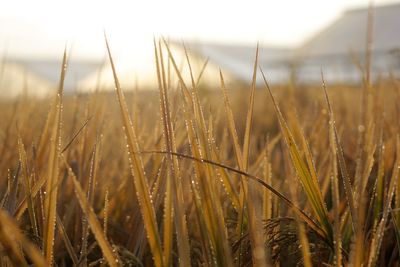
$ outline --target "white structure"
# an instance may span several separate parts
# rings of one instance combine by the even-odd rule
[[[249,85],[252,81],[252,78],[256,54],[256,44],[252,45],[233,45],[205,43],[188,43],[187,46],[189,50],[192,54],[199,55],[208,58],[213,64],[218,66],[222,69],[229,73],[231,77],[235,77],[236,81],[243,82]],[[279,83],[286,82],[290,77],[290,72],[293,53],[293,49],[278,47],[272,47],[260,45],[259,49],[258,64],[268,76],[268,80],[273,83]],[[262,84],[262,79],[258,76],[257,83]]]
[[[16,59],[17,58],[9,59],[5,58],[0,65],[0,98],[12,98],[24,94],[35,97],[45,97],[53,94],[56,92],[60,78],[61,68],[61,60]],[[82,79],[99,68],[100,64],[96,62],[81,61],[68,61],[67,75],[64,84],[64,89],[65,93],[72,92],[76,88],[78,81]]]
[[[298,75],[301,80],[308,81],[320,81],[320,71],[322,67],[326,77],[332,81],[336,81],[355,82],[360,80],[361,76],[360,70],[356,66],[357,63],[364,67],[367,39],[368,17],[368,8],[367,8],[346,11],[340,18],[318,34],[307,41],[297,51],[298,61]],[[391,4],[393,5],[377,6],[372,9],[372,58],[371,75],[373,79],[392,73],[396,75],[400,74],[400,4]]]
[[[320,82],[320,71],[323,70],[326,79],[330,82],[360,82],[362,75],[360,69],[355,65],[364,66],[366,50],[368,21],[368,8],[348,10],[329,26],[297,48],[293,49],[260,45],[259,52],[259,65],[265,73],[270,83],[287,83],[292,77],[296,77],[300,82]],[[248,45],[193,42],[185,42],[190,59],[193,72],[196,80],[206,60],[208,63],[200,84],[209,87],[219,87],[219,68],[223,71],[226,83],[251,84],[257,44]],[[373,7],[372,34],[373,38],[371,74],[372,80],[391,73],[396,76],[400,76],[400,4],[387,5]],[[0,68],[0,96],[15,96],[20,94],[24,89],[33,90],[35,84],[40,84],[30,93],[36,95],[44,95],[49,91],[55,90],[59,81],[61,58],[57,60],[9,60]],[[154,56],[153,40],[144,40],[145,45],[130,55],[124,54],[113,53],[115,63],[120,81],[124,90],[129,90],[136,87],[157,89],[157,80]],[[81,61],[74,61],[69,62],[65,84],[65,92],[75,90],[82,92],[88,92],[98,90],[109,90],[114,88],[114,81],[108,58],[104,56],[105,63]],[[186,82],[190,84],[190,77],[182,42],[172,41],[169,46]],[[171,64],[169,64],[172,86],[177,84],[177,78]],[[164,47],[164,60],[166,69],[168,65],[168,55]],[[262,85],[262,78],[258,75],[258,84]]]
[[[0,98],[13,98],[23,94],[34,97],[44,97],[48,95],[53,91],[54,93],[54,87],[52,83],[47,80],[33,73],[28,69],[21,64],[13,62],[4,62],[0,64]]]
[[[134,90],[137,86],[140,89],[158,89],[158,84],[153,42],[149,40],[148,49],[144,49],[139,59],[129,55],[121,55],[117,53],[113,53],[113,58],[120,84],[124,91]],[[198,80],[200,73],[202,73],[201,78],[199,81],[199,86],[206,85],[209,87],[216,87],[220,85],[219,68],[223,71],[224,77],[228,84],[236,79],[236,73],[230,73],[229,64],[225,66],[207,55],[195,52],[192,45],[185,45],[187,49],[189,59],[195,81]],[[101,90],[114,90],[114,80],[111,67],[108,58],[102,67],[78,83],[78,91],[83,92]],[[173,57],[182,76],[188,86],[191,86],[191,80],[190,73],[184,47],[182,43],[170,42],[169,46]],[[163,44],[163,55],[165,72],[170,74],[171,87],[176,87],[178,83],[178,77],[172,63],[168,56],[168,51]],[[207,62],[204,72],[201,71]]]

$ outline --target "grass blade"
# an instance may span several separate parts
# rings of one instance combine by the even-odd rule
[[[78,266],[79,262],[79,260],[75,252],[71,242],[68,236],[60,217],[59,218],[58,213],[56,218],[57,222],[57,227],[59,232],[63,239],[68,252],[74,265],[77,266]]]
[[[246,121],[246,125],[243,146],[243,161],[244,167],[243,165],[245,172],[248,168],[250,152],[250,138],[252,127],[253,122],[254,100],[256,87],[257,75],[258,60],[259,54],[259,46],[257,43],[256,53],[253,71],[253,75],[249,103]]]
[[[168,200],[173,201],[173,206],[174,208],[166,206],[166,211],[170,210],[169,213],[165,214],[165,219],[174,218],[176,227],[179,255],[179,264],[182,266],[190,266],[190,249],[188,237],[188,232],[186,222],[186,216],[184,210],[184,200],[181,180],[179,164],[176,158],[169,156],[168,158],[171,169],[171,174],[168,178],[167,183],[167,188],[166,201]],[[176,151],[175,134],[173,125],[171,121],[171,117],[170,106],[167,89],[169,85],[166,81],[163,59],[161,43],[159,45],[158,54],[156,44],[154,41],[155,56],[156,60],[157,74],[159,84],[160,106],[162,116],[163,130],[165,138],[165,146],[168,151]],[[170,233],[164,232],[165,241],[169,243],[173,240],[168,241],[168,239],[172,238],[172,227]],[[169,265],[171,250],[165,254],[168,261],[164,264]],[[170,245],[164,243],[165,248],[169,248]],[[173,216],[173,211],[176,212],[176,216]],[[169,234],[169,238],[165,236]],[[171,194],[169,197],[167,193]],[[170,205],[168,202],[166,205]],[[168,44],[164,41],[166,45]]]
[[[324,236],[329,243],[332,244],[333,238],[332,227],[329,221],[327,208],[322,197],[322,195],[315,172],[312,168],[303,161],[302,157],[290,130],[286,123],[280,110],[273,96],[265,77],[264,73],[261,71],[265,84],[272,99],[281,129],[283,135],[287,144],[292,162],[293,165],[305,191],[311,207],[317,220],[324,231]]]
[[[12,261],[16,266],[28,266],[28,265],[18,245],[19,244],[28,256],[35,266],[42,267],[49,266],[46,262],[38,248],[29,241],[21,232],[17,225],[9,216],[6,211],[0,208],[0,241],[4,249],[8,250],[8,255]]]
[[[105,36],[105,40],[109,58],[111,65],[115,84],[116,92],[119,103],[121,113],[123,120],[124,129],[127,140],[128,150],[128,154],[130,161],[132,176],[133,174],[136,193],[138,198],[145,227],[150,247],[153,257],[155,266],[163,266],[163,256],[155,213],[150,194],[149,188],[144,173],[144,169],[142,159],[134,151],[139,151],[139,147],[137,139],[128,111],[124,96],[121,88],[107,39]]]
[[[31,183],[28,171],[28,162],[26,153],[24,145],[20,136],[18,136],[19,159],[21,163],[22,175],[24,180],[25,192],[25,196],[27,200],[28,206],[29,217],[30,219],[32,230],[36,237],[40,236],[39,235],[34,207],[31,189]]]
[[[338,267],[342,266],[342,253],[341,251],[342,247],[341,232],[340,225],[341,227],[340,212],[340,202],[339,195],[340,197],[338,178],[339,180],[338,174],[336,142],[335,141],[334,125],[332,120],[332,116],[330,116],[329,123],[329,139],[331,154],[331,167],[332,165],[331,181],[332,199],[333,205],[334,227],[333,225],[334,241],[334,247],[335,253],[334,264]]]
[[[104,257],[107,261],[109,265],[113,267],[120,266],[120,261],[116,255],[114,255],[113,250],[111,246],[104,235],[103,230],[92,207],[88,201],[74,173],[71,168],[68,164],[64,158],[65,165],[67,168],[68,174],[74,185],[75,191],[76,196],[82,209],[88,220],[89,225],[103,253]]]
[[[256,182],[270,191],[279,198],[290,208],[298,215],[300,219],[307,223],[308,226],[318,234],[322,238],[326,237],[326,235],[321,227],[316,224],[307,214],[298,207],[290,200],[285,196],[273,187],[265,182],[264,180],[248,173],[223,164],[206,159],[198,158],[180,153],[175,152],[163,151],[142,151],[136,153],[145,154],[171,154],[179,158],[183,158],[197,162],[201,164],[207,164],[224,169],[243,176]]]
[[[214,177],[214,170],[209,166],[203,166],[200,164],[195,164],[195,172],[198,179],[199,187],[199,196],[204,202],[202,206],[205,212],[200,214],[204,214],[204,218],[209,235],[214,257],[213,261],[220,265],[225,265],[229,266],[233,265],[230,246],[229,247],[228,233],[226,228],[224,216],[220,200],[217,196],[215,181],[212,177]],[[211,158],[210,146],[208,138],[207,129],[203,114],[196,92],[196,88],[192,88],[190,93],[182,77],[181,73],[169,48],[168,44],[164,41],[167,50],[173,67],[178,77],[183,90],[184,95],[188,95],[187,100],[189,105],[185,107],[185,117],[191,150],[194,155],[199,158]],[[190,111],[186,108],[192,109],[194,115],[187,113]],[[189,97],[191,92],[192,97]]]
[[[353,190],[350,179],[347,169],[344,157],[343,149],[340,142],[338,134],[336,129],[335,122],[333,115],[333,113],[327,92],[325,82],[322,71],[321,73],[322,79],[322,85],[324,92],[326,101],[328,108],[330,119],[332,125],[334,137],[335,145],[335,149],[337,152],[338,159],[340,170],[341,171],[346,198],[350,211],[350,215],[352,223],[353,232],[355,232],[356,228],[355,226],[358,225],[357,214],[355,207],[354,201]]]
[[[391,209],[392,201],[398,182],[400,167],[400,141],[399,136],[397,136],[396,145],[396,160],[393,166],[392,176],[390,182],[384,205],[383,215],[372,236],[369,250],[370,252],[367,266],[375,266],[379,255],[382,242],[389,214]]]
[[[64,83],[67,65],[67,54],[65,49],[64,51],[61,69],[61,74],[58,91],[56,98],[56,101],[54,113],[54,120],[51,127],[52,131],[51,132],[49,161],[47,173],[46,189],[46,193],[44,201],[45,222],[44,233],[44,247],[46,260],[49,265],[53,265],[53,252],[56,218],[57,196],[60,171],[59,168],[59,158],[61,150],[61,136],[62,114],[62,99]]]

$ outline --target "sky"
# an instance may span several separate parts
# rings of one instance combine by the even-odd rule
[[[138,59],[146,54],[141,52],[150,49],[153,37],[162,36],[179,40],[185,40],[209,42],[238,43],[255,44],[259,42],[264,45],[285,46],[293,47],[299,45],[338,17],[341,13],[350,8],[368,6],[368,0],[279,0],[248,0],[244,1],[232,0],[204,0],[200,1],[184,0],[134,0],[130,1],[76,0],[63,1],[51,0],[12,0],[0,2],[0,53],[6,53],[11,56],[42,58],[60,56],[66,44],[74,57],[85,59],[98,59],[104,57],[105,49],[103,31],[107,34],[113,51],[117,54],[134,56]],[[392,0],[375,1],[375,5],[397,2]]]

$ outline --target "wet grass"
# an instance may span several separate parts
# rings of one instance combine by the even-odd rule
[[[293,266],[297,265],[314,266],[393,266],[399,264],[400,186],[398,182],[400,159],[399,127],[400,123],[400,83],[395,79],[371,82],[366,70],[364,83],[356,86],[330,85],[321,77],[321,84],[305,86],[292,81],[286,86],[272,87],[268,86],[268,74],[259,69],[255,50],[253,84],[232,88],[224,82],[224,73],[220,73],[220,88],[213,89],[200,86],[201,74],[192,72],[190,57],[186,54],[185,68],[189,68],[189,80],[184,78],[167,43],[163,39],[154,42],[158,87],[153,91],[124,92],[118,81],[118,66],[114,66],[111,48],[107,46],[116,88],[115,92],[97,92],[85,95],[63,95],[63,80],[69,70],[63,63],[58,93],[51,99],[31,99],[26,96],[1,103],[0,138],[0,198],[0,266],[52,265],[65,266],[131,265],[136,266]],[[264,86],[256,86],[256,77],[265,79]]]

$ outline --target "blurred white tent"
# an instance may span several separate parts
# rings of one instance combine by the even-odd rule
[[[364,65],[365,54],[367,41],[368,15],[368,7],[364,8],[354,9],[345,12],[336,21],[308,40],[298,49],[299,65],[299,75],[301,79],[309,81],[320,81],[320,69],[322,68],[328,79],[335,81],[359,81],[361,76],[356,64]],[[372,11],[372,51],[372,63],[371,75],[374,80],[381,75],[386,75],[391,72],[395,74],[400,74],[400,3],[387,5],[375,6]]]
[[[286,83],[295,73],[300,81],[309,82],[319,82],[321,67],[328,81],[358,82],[361,78],[360,72],[353,62],[358,61],[363,66],[367,35],[368,7],[345,11],[337,20],[297,48],[273,47],[261,44],[259,48],[259,65],[266,74],[270,83]],[[219,43],[195,41],[185,42],[195,80],[202,74],[199,86],[220,87],[219,68],[223,73],[227,84],[251,84],[256,48],[256,44]],[[124,90],[157,88],[157,78],[155,64],[153,42],[151,37],[142,38],[138,36],[130,37],[125,34],[116,37],[111,31],[110,38],[114,43],[110,43],[113,56],[120,82]],[[373,17],[372,79],[391,72],[396,75],[400,73],[400,3],[373,7]],[[17,96],[26,88],[33,95],[45,95],[47,91],[55,90],[59,79],[61,59],[37,60],[25,59],[10,61],[1,68],[1,95]],[[76,91],[87,92],[98,90],[114,90],[114,81],[108,58],[104,55],[104,63],[100,64],[101,50],[94,59],[98,61],[70,61],[65,82],[66,92]],[[186,82],[191,83],[183,42],[174,40],[169,42],[173,56]],[[167,51],[164,46],[163,54],[166,71],[170,73],[172,87],[178,84],[176,73],[169,60]],[[203,66],[207,62],[206,70],[202,73]],[[258,74],[258,84],[263,82]]]
[[[256,54],[256,44],[252,45],[236,44],[224,44],[210,43],[193,42],[186,44],[192,53],[204,58],[209,58],[210,62],[224,69],[239,81],[243,82],[245,84],[250,84],[252,79]],[[290,72],[292,59],[293,49],[282,47],[276,47],[260,45],[258,54],[258,64],[268,76],[269,82],[274,83],[285,83],[290,77]],[[262,79],[258,76],[257,84],[262,84]]]
[[[60,77],[61,67],[61,60],[15,59],[5,59],[0,65],[0,98],[12,98],[24,94],[34,97],[45,97],[54,94],[57,89]],[[64,91],[67,93],[74,91],[76,88],[78,81],[82,79],[99,68],[100,64],[98,62],[86,61],[68,61],[67,74],[64,83]]]
[[[44,97],[55,91],[54,85],[46,79],[39,76],[34,73],[23,65],[19,63],[13,62],[4,62],[0,64],[0,98],[13,98],[23,94],[34,97]]]
[[[74,91],[79,81],[85,78],[97,70],[101,65],[101,61],[85,60],[75,60],[75,58],[69,58],[68,61],[65,80],[64,81],[64,90],[66,93]],[[16,61],[23,65],[32,72],[46,79],[57,87],[60,79],[61,66],[62,62],[61,56],[59,59],[44,59],[40,60],[34,59],[20,60]]]
[[[172,41],[169,45],[174,59],[185,81],[189,84],[191,79],[188,64],[185,53],[185,48],[188,55],[190,64],[196,81],[201,73],[200,85],[206,85],[211,88],[219,86],[220,82],[219,73],[220,68],[223,73],[226,84],[251,84],[256,51],[256,43],[252,46],[248,45],[238,45],[196,42],[187,42]],[[124,90],[129,90],[137,86],[140,88],[156,88],[157,84],[154,51],[151,44],[149,44],[150,49],[141,51],[142,53],[141,58],[137,59],[122,55],[114,54],[115,63],[120,82]],[[292,54],[292,50],[284,48],[273,48],[260,46],[259,53],[259,64],[266,72],[273,82],[286,82],[289,76],[290,70],[290,59]],[[108,61],[98,72],[93,74],[79,84],[79,90],[84,91],[90,91],[114,88],[114,82],[111,69]],[[177,82],[178,78],[171,62],[168,63],[168,54],[167,49],[163,48],[164,63],[167,70],[169,65],[172,81]],[[260,78],[257,82],[261,82]]]
[[[153,43],[149,42],[147,46],[140,51],[140,55],[130,55],[113,53],[113,58],[119,80],[123,90],[128,91],[135,88],[144,89],[157,89],[157,75]],[[170,42],[169,47],[173,58],[187,86],[191,84],[191,78],[184,47],[186,47],[190,64],[195,81],[198,81],[199,86],[205,85],[210,86],[218,86],[220,82],[219,75],[219,67],[221,67],[225,79],[230,82],[238,79],[226,68],[217,65],[215,61],[210,60],[206,55],[193,52],[190,46],[185,46],[181,43]],[[81,81],[78,85],[78,91],[83,92],[101,90],[99,91],[114,89],[114,80],[108,57],[103,66],[96,72]],[[166,74],[169,75],[172,86],[177,86],[179,80],[171,59],[169,58],[168,51],[165,46],[162,46],[163,60]]]

